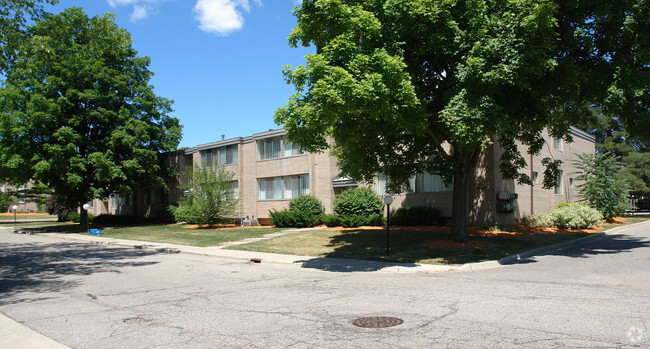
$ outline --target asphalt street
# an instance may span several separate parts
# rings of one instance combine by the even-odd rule
[[[425,274],[356,271],[345,267],[324,270],[294,265],[266,263],[248,263],[238,260],[189,254],[167,254],[128,248],[65,241],[44,235],[22,235],[0,231],[0,312],[50,338],[74,348],[403,348],[446,347],[456,348],[645,347],[650,346],[650,222],[624,229],[585,243],[490,270]],[[385,328],[361,328],[351,324],[356,318],[386,316],[402,319],[403,324]]]

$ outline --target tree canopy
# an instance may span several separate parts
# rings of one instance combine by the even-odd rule
[[[459,242],[465,240],[467,178],[485,148],[497,141],[504,150],[500,168],[504,176],[528,183],[530,178],[519,170],[527,164],[517,142],[529,148],[529,153],[538,154],[545,143],[541,132],[547,128],[552,135],[570,141],[570,127],[592,117],[589,106],[598,105],[619,116],[623,122],[638,127],[650,123],[648,112],[648,1],[599,2],[593,1],[375,0],[305,0],[293,11],[299,22],[289,37],[290,45],[316,46],[316,54],[307,55],[305,65],[284,68],[285,78],[297,90],[286,106],[276,111],[275,120],[287,129],[289,137],[307,151],[322,151],[329,148],[328,137],[334,138],[333,148],[342,171],[357,180],[371,182],[379,171],[389,176],[391,189],[397,191],[417,172],[437,173],[454,182],[452,237]]]
[[[79,8],[72,8],[38,21],[28,29],[0,91],[0,176],[21,184],[31,179],[51,186],[60,201],[77,204],[92,198],[106,197],[112,193],[129,193],[140,187],[157,183],[165,185],[161,178],[164,171],[158,153],[175,149],[181,137],[181,127],[178,120],[170,116],[172,101],[156,95],[149,81],[153,74],[148,70],[149,58],[137,56],[128,32],[115,24],[114,15],[108,14],[90,18]]]
[[[9,69],[26,35],[25,31],[28,20],[34,20],[45,17],[47,13],[43,9],[42,3],[52,4],[53,5],[59,2],[59,0],[0,0],[0,73],[3,73]]]

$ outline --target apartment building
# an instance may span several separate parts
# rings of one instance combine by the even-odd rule
[[[310,194],[319,198],[323,203],[327,213],[331,213],[335,195],[348,188],[363,185],[370,185],[381,195],[385,194],[386,178],[379,173],[374,184],[359,184],[341,176],[334,157],[325,152],[317,154],[301,152],[299,147],[287,139],[285,130],[277,129],[255,134],[251,136],[226,139],[167,154],[168,163],[182,173],[187,166],[196,166],[201,164],[225,166],[226,170],[234,173],[232,187],[240,198],[242,218],[256,219],[260,224],[270,224],[269,211],[287,208],[289,201],[301,195]],[[593,136],[572,127],[573,143],[568,143],[545,134],[547,145],[541,154],[529,159],[529,167],[523,170],[533,178],[533,186],[521,185],[512,180],[504,180],[499,171],[499,160],[503,150],[496,144],[484,151],[469,183],[468,210],[471,224],[484,224],[511,223],[534,212],[547,212],[561,202],[578,201],[578,195],[574,161],[579,153],[592,153],[596,150]],[[155,216],[157,209],[163,205],[177,202],[183,194],[178,185],[183,176],[169,183],[170,191],[166,192],[159,189],[144,190],[132,196],[122,197],[116,195],[102,202],[95,199],[91,213],[132,214],[146,216]],[[451,216],[452,188],[436,175],[423,173],[413,177],[411,181],[411,191],[395,195],[391,210],[404,206],[427,206],[437,208],[445,218]],[[542,189],[542,180],[544,169],[541,162],[546,156],[563,161],[562,176],[557,179],[555,189]]]

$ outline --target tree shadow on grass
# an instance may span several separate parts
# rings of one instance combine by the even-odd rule
[[[21,302],[21,298],[17,296],[22,292],[34,292],[41,293],[56,292],[76,286],[78,282],[66,277],[89,275],[102,272],[117,272],[124,267],[136,267],[154,264],[158,262],[137,261],[137,259],[151,255],[156,253],[139,250],[74,243],[58,243],[48,244],[34,243],[16,244],[0,243],[0,292],[3,296],[0,300],[0,305]]]
[[[332,237],[329,244],[334,250],[321,258],[304,261],[303,267],[342,272],[355,271],[374,271],[397,265],[404,267],[416,267],[417,263],[447,265],[457,266],[470,263],[476,263],[495,260],[515,254],[572,240],[589,235],[585,233],[565,234],[541,233],[521,236],[515,236],[506,234],[490,236],[472,236],[470,240],[476,241],[482,248],[439,247],[431,242],[448,239],[448,233],[444,232],[390,229],[390,254],[386,255],[386,230],[356,230],[344,231]],[[644,242],[630,236],[613,236],[611,240],[598,249],[587,247],[578,247],[570,251],[570,256],[576,258],[597,253],[621,253],[633,248],[648,246],[648,242]],[[525,259],[517,263],[531,263],[535,260]]]

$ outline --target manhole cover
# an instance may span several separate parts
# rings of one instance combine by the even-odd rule
[[[379,317],[369,317],[359,318],[352,321],[352,324],[359,327],[368,328],[382,328],[396,326],[402,324],[404,321],[401,319],[393,317],[377,316]]]

